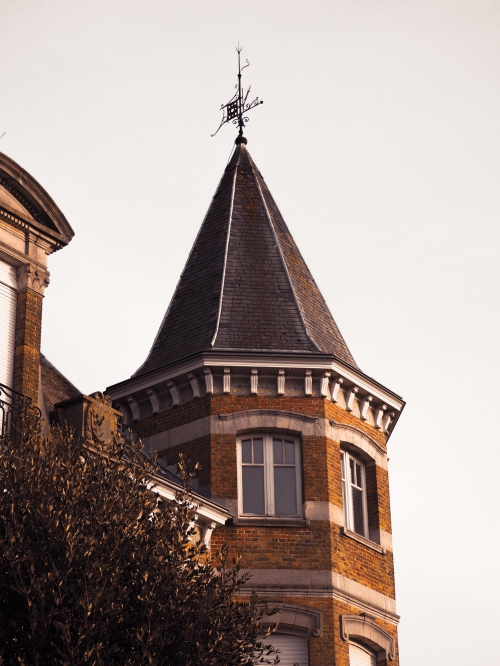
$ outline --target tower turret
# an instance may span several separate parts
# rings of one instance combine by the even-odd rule
[[[363,373],[357,366],[254,161],[241,136],[216,191],[148,357],[132,377],[107,389],[115,405],[149,448],[174,467],[180,453],[203,466],[198,491],[228,509],[233,517],[212,535],[212,544],[230,543],[234,551],[243,551],[243,567],[252,574],[250,586],[265,605],[279,608],[277,633],[272,640],[282,651],[282,662],[314,666],[398,663],[396,633],[397,628],[387,465],[387,441],[405,403],[400,397]]]

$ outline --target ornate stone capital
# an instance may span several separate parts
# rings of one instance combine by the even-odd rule
[[[45,288],[49,285],[50,281],[49,277],[50,273],[45,270],[30,264],[26,264],[17,268],[18,288],[19,291],[23,291],[28,288],[43,296]]]

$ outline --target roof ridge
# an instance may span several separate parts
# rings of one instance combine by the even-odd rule
[[[218,334],[222,309],[227,263],[228,250],[229,246],[232,222],[237,171],[239,163],[239,156],[238,154],[237,162],[234,168],[233,180],[231,194],[229,217],[226,239],[222,277],[217,318],[215,331],[211,341],[211,347],[213,347],[215,343]]]
[[[249,153],[247,153],[250,161],[261,200],[263,204],[267,219],[270,225],[271,231],[276,244],[283,267],[289,283],[292,295],[298,311],[300,319],[304,327],[306,335],[319,352],[323,351],[321,349],[311,335],[309,331],[300,306],[283,254],[282,248],[275,231],[274,225],[266,202],[262,192],[257,173],[254,172],[258,170]]]
[[[170,301],[149,351],[144,361],[132,375],[132,377],[137,376],[147,363],[151,356],[159,337],[162,334],[164,325],[171,310],[176,294],[194,251],[197,245],[198,238],[202,232],[203,227],[210,212],[214,200],[219,192],[226,170],[224,170],[204,217],[201,225],[199,228],[189,253],[174,290]],[[228,168],[229,162],[226,168]]]

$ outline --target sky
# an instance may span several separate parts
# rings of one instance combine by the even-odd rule
[[[500,3],[496,0],[261,0],[243,3],[226,0],[175,2],[171,0],[1,0],[0,72],[0,148],[33,175],[56,201],[77,234],[69,246],[50,257],[51,285],[45,292],[42,351],[81,391],[87,394],[127,378],[144,362],[233,146],[235,128],[226,126],[212,139],[220,121],[219,107],[234,94],[237,41],[251,64],[243,76],[264,104],[250,113],[246,133],[248,145],[360,368],[408,401],[389,443],[391,492],[402,666],[496,664],[500,544],[498,517],[499,419],[496,381],[500,370],[498,337],[500,129]]]

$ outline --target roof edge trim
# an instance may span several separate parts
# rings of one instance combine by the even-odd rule
[[[131,379],[138,375],[149,359],[152,353],[165,322],[170,312],[173,300],[189,262],[208,215],[210,211],[213,200],[219,191],[224,175],[223,175],[220,180],[215,193],[206,212],[202,223],[198,230],[194,241],[175,288],[172,295],[170,302],[159,327],[156,335],[144,362],[140,366],[132,375]]]
[[[255,180],[266,214],[268,221],[270,225],[274,240],[290,286],[296,306],[306,334],[309,339],[319,352],[323,352],[323,351],[314,340],[309,331],[306,323],[292,282],[290,276],[283,254],[281,246],[279,242],[275,231],[273,222],[271,217],[264,197],[262,191],[257,174],[255,174]],[[252,159],[252,169],[256,168]]]
[[[58,231],[53,230],[39,223],[36,226],[42,227],[45,234],[50,237],[55,237],[60,242],[69,243],[75,234],[71,226],[64,215],[55,202],[42,185],[28,172],[11,158],[4,153],[0,153],[0,167],[17,183],[20,188],[24,188],[33,198],[41,209],[52,222]]]
[[[223,269],[218,311],[216,326],[214,334],[211,341],[211,347],[213,347],[215,343],[219,330],[220,320],[222,309],[226,272],[227,261],[230,238],[232,222],[236,179],[237,177],[238,165],[236,165],[234,170],[231,197],[228,226],[227,230]]]

